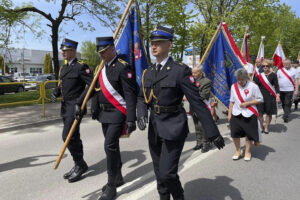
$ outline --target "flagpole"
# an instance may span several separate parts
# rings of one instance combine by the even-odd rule
[[[57,169],[59,165],[63,155],[66,149],[73,134],[76,127],[81,119],[75,119],[70,130],[62,148],[58,157],[55,164],[54,169]],[[93,80],[92,83],[91,83],[87,93],[81,106],[81,111],[82,113],[84,109],[88,100],[91,95],[92,91],[93,90],[100,73],[100,72],[104,65],[104,61],[102,60],[100,64],[100,65],[97,66],[95,75]],[[125,10],[120,21],[116,30],[113,37],[115,39],[118,34],[119,30],[120,30],[122,25],[129,10],[133,1],[134,0],[129,0],[129,1]]]
[[[137,11],[138,18],[139,32],[140,41],[142,44],[142,46],[146,56],[147,64],[150,65],[151,63],[147,54],[147,50],[146,52],[145,48],[143,34],[141,33],[143,33],[142,29],[141,20],[139,7],[138,0],[135,0],[136,7]]]
[[[249,27],[247,26],[245,26],[245,32],[242,44],[241,49],[240,51],[243,52],[243,48],[245,44],[246,39]]]

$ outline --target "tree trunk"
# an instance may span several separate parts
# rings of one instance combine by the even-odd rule
[[[53,53],[53,57],[54,71],[56,79],[58,80],[59,72],[59,65],[58,48],[58,31],[59,25],[54,23],[52,23],[52,45]]]

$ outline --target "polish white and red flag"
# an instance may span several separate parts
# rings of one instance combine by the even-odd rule
[[[273,65],[278,67],[279,69],[283,67],[283,61],[286,59],[281,45],[280,42],[277,47],[273,56]]]
[[[261,42],[259,48],[258,55],[257,53],[257,58],[260,58],[262,61],[264,58],[264,46],[263,41],[265,38],[265,36],[262,36],[261,38]]]

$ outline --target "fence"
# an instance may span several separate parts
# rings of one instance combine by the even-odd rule
[[[40,82],[36,81],[20,82],[16,82],[0,83],[0,90],[1,92],[5,92],[5,91],[1,89],[9,87],[13,87],[13,85],[18,85],[22,86],[24,90],[29,90],[27,91],[21,92],[14,94],[6,94],[0,95],[0,104],[0,108],[7,107],[22,105],[37,104],[42,104],[42,116],[45,117],[45,103],[50,102],[50,92],[51,94],[53,88],[55,88],[58,82],[57,80],[48,80],[50,81]],[[59,101],[62,98],[58,98]]]

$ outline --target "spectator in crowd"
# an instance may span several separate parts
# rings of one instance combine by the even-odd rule
[[[284,61],[284,67],[280,69],[278,69],[277,74],[280,91],[280,98],[282,105],[283,110],[284,112],[283,119],[286,124],[288,121],[289,115],[291,111],[291,106],[294,98],[297,97],[298,93],[299,83],[299,76],[294,68],[291,68],[291,61],[288,59]]]
[[[259,123],[258,118],[258,113],[256,105],[263,102],[263,97],[258,87],[255,83],[249,81],[247,70],[243,68],[239,69],[235,72],[236,79],[237,77],[237,82],[231,86],[230,104],[228,114],[228,121],[230,122],[231,136],[235,145],[236,151],[232,158],[233,160],[237,160],[241,158],[243,154],[240,144],[240,138],[246,137],[246,146],[244,160],[249,162],[251,159],[251,149],[252,141],[256,146],[261,140],[261,132]]]
[[[210,95],[212,83],[210,79],[209,79],[204,76],[203,67],[202,65],[198,65],[192,69],[192,74],[195,80],[195,84],[198,89],[198,90],[200,97],[206,105],[206,106],[210,111]],[[195,128],[197,143],[193,150],[197,150],[201,149],[201,152],[204,153],[208,151],[209,151],[211,145],[210,144],[204,133],[204,130],[195,112],[190,108],[190,112],[193,118]]]
[[[273,72],[271,70],[272,62],[273,61],[264,59],[266,60],[262,61],[262,65],[264,72],[259,75],[259,76],[254,78],[255,83],[258,85],[264,99],[264,103],[257,105],[257,106],[259,113],[259,119],[262,130],[265,134],[269,134],[269,125],[272,119],[272,114],[277,114],[277,104],[280,100],[279,93],[279,88],[278,84],[277,75]],[[264,124],[263,126],[263,115],[266,114],[265,126]]]

